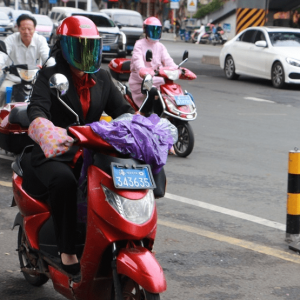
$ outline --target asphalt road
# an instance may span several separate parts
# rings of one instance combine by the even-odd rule
[[[186,89],[194,95],[198,111],[198,118],[191,123],[195,134],[195,148],[191,155],[185,159],[173,156],[169,156],[166,168],[168,184],[166,197],[157,201],[159,221],[155,249],[157,258],[164,270],[168,286],[167,291],[160,296],[162,300],[181,299],[196,300],[203,299],[215,300],[244,299],[249,300],[300,299],[300,290],[298,276],[300,260],[298,255],[289,250],[285,242],[286,202],[288,154],[294,147],[300,147],[299,135],[299,90],[299,86],[289,86],[282,90],[275,90],[269,81],[242,76],[238,81],[227,81],[219,67],[201,64],[201,55],[217,55],[221,47],[168,42],[164,42],[175,61],[179,63],[184,49],[189,49],[190,57],[185,66],[195,72],[199,78],[193,81],[178,82]],[[11,188],[3,186],[11,178],[10,161],[0,160],[0,300],[44,300],[65,299],[54,291],[50,282],[40,288],[34,288],[26,283],[19,271],[17,256],[15,251],[17,230],[9,230],[17,209],[8,207],[12,198]]]

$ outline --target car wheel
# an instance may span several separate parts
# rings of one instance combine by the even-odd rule
[[[275,88],[281,88],[283,87],[285,83],[285,79],[284,70],[282,65],[280,62],[276,62],[272,67],[271,75],[272,83]]]
[[[226,77],[231,80],[237,79],[240,76],[235,73],[235,66],[233,58],[230,55],[226,57],[224,70],[225,74]]]

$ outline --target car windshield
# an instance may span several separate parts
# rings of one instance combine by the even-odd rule
[[[50,18],[46,16],[36,15],[34,15],[34,17],[36,20],[38,25],[52,26],[53,24]]]
[[[0,20],[9,20],[8,16],[6,16],[8,15],[3,12],[0,12]]]
[[[269,32],[270,41],[274,47],[300,47],[300,32]]]
[[[125,26],[141,27],[143,26],[143,22],[141,17],[136,15],[129,15],[118,14],[114,15],[114,20],[116,24],[127,25]]]
[[[97,15],[79,14],[72,14],[73,16],[76,15],[82,15],[89,18],[90,19],[94,22],[97,27],[115,27],[115,25],[113,21],[103,16]]]

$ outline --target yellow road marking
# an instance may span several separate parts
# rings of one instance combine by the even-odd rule
[[[0,181],[0,185],[8,187],[12,187],[12,183],[10,182]]]
[[[299,255],[295,254],[291,254],[287,252],[254,243],[247,241],[230,237],[201,229],[190,226],[184,225],[162,220],[158,220],[158,224],[172,228],[196,234],[205,237],[237,246],[250,250],[281,259],[291,262],[295,263],[300,264],[300,259]]]

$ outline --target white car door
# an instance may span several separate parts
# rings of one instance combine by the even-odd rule
[[[236,71],[237,73],[248,74],[251,72],[251,60],[249,56],[250,54],[250,50],[253,46],[253,42],[256,31],[253,29],[248,29],[250,30],[246,30],[234,44],[232,47],[232,54],[235,64]]]
[[[269,58],[270,54],[269,48],[267,42],[266,36],[262,30],[256,30],[256,33],[254,38],[253,43],[249,50],[249,54],[248,55],[250,64],[249,65],[249,74],[253,76],[264,78],[270,78],[270,70],[267,70],[267,62]],[[254,44],[259,41],[265,41],[266,43],[266,47],[258,46]]]

